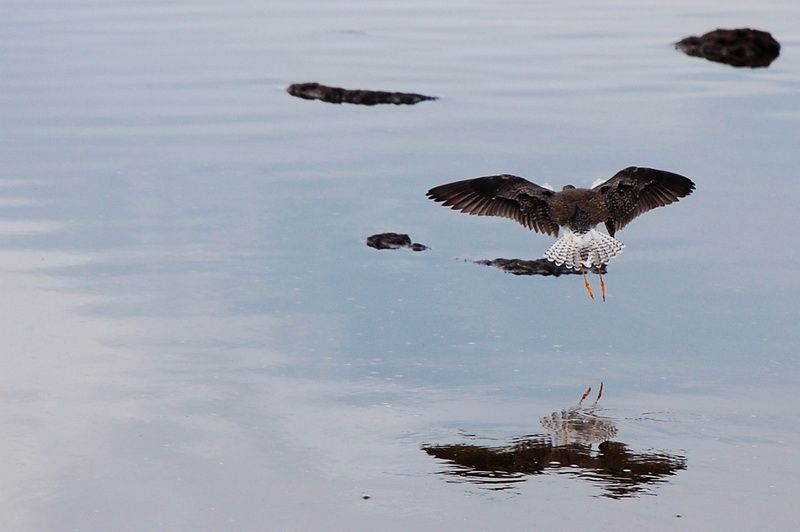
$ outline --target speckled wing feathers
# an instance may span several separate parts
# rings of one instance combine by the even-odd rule
[[[648,168],[629,167],[622,170],[608,180],[593,189],[602,194],[609,213],[609,218],[605,223],[608,232],[612,236],[636,217],[652,209],[668,205],[692,193],[695,187],[694,183],[686,177],[670,172]]]
[[[427,192],[428,198],[465,213],[481,216],[498,216],[512,219],[530,229],[538,232],[558,236],[559,226],[551,219],[548,201],[554,192],[520,177],[508,174],[502,174],[471,179],[450,183],[433,188]]]

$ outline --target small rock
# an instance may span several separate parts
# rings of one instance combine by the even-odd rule
[[[336,104],[347,103],[365,105],[369,106],[379,104],[412,105],[423,101],[436,100],[437,98],[420,94],[410,93],[363,90],[359,89],[353,90],[328,86],[315,82],[291,84],[286,91],[293,96],[305,99],[314,100],[314,99]]]
[[[414,251],[423,251],[427,249],[427,246],[419,243],[412,243],[410,236],[406,234],[390,233],[392,232],[372,235],[368,237],[366,242],[368,246],[377,249],[398,249],[402,247],[409,248]]]
[[[708,60],[727,64],[738,67],[767,67],[780,55],[780,44],[769,32],[747,28],[738,29],[717,29],[700,36],[689,36],[674,44],[676,48],[691,56],[703,57]]]

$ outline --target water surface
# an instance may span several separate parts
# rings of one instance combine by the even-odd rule
[[[799,7],[786,1],[732,8],[727,2],[582,1],[559,5],[535,2],[219,2],[187,0],[174,2],[5,2],[0,8],[0,155],[0,252],[3,454],[0,517],[4,530],[274,530],[613,529],[789,529],[800,517],[793,497],[798,476],[796,406],[800,247],[795,246],[797,141],[800,119]],[[607,303],[588,301],[578,278],[518,277],[456,259],[538,258],[552,242],[507,220],[470,217],[441,208],[423,196],[431,186],[458,179],[507,171],[549,184],[585,186],[630,164],[664,168],[693,178],[698,190],[686,200],[638,219],[618,234],[627,249],[609,268]],[[539,419],[574,406],[587,386],[606,385],[596,413],[615,424],[613,440],[638,456],[672,457],[683,466],[623,497],[608,497],[615,484],[602,474],[566,474],[555,466],[498,490],[451,474],[455,465],[426,453],[423,446],[470,445],[498,448],[549,436]],[[725,25],[767,28],[783,45],[782,56],[767,69],[738,69],[684,56],[669,43]],[[440,96],[412,107],[335,105],[291,98],[284,88],[303,81]],[[431,250],[375,251],[364,244],[368,234],[403,231]],[[580,451],[581,464],[596,464],[602,454],[597,442]]]

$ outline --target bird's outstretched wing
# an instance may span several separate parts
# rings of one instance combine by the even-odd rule
[[[610,218],[605,223],[608,233],[612,236],[635,218],[640,215],[652,209],[668,205],[690,194],[696,186],[690,179],[674,173],[650,168],[629,167],[620,171],[610,179],[594,188],[602,194]]]
[[[555,192],[530,182],[522,177],[506,174],[475,178],[451,183],[435,187],[428,191],[427,197],[461,212],[481,216],[498,216],[513,219],[529,229],[554,236],[558,236],[559,226],[551,219],[549,200]]]

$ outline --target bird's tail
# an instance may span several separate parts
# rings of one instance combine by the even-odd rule
[[[564,233],[545,253],[546,258],[557,265],[564,265],[569,268],[578,270],[584,267],[589,268],[593,266],[597,267],[606,264],[623,250],[624,244],[610,236],[593,229],[581,234],[577,234],[565,228]]]

